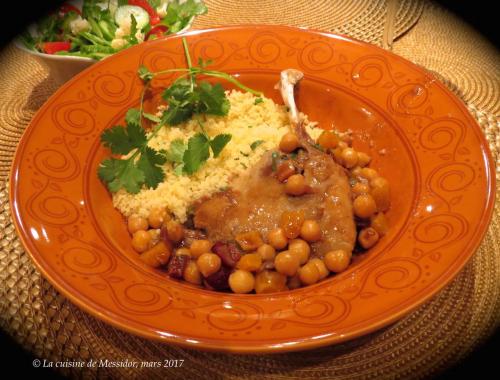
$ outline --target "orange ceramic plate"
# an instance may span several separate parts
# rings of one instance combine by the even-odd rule
[[[479,128],[462,103],[429,73],[405,60],[374,46],[326,33],[274,26],[243,26],[186,33],[195,62],[200,57],[214,60],[214,68],[238,75],[241,81],[280,102],[275,86],[281,69],[298,68],[305,73],[299,96],[299,108],[323,126],[354,130],[354,147],[373,155],[373,164],[392,185],[392,206],[388,216],[392,230],[371,251],[356,260],[349,270],[314,286],[272,295],[233,295],[201,290],[173,280],[143,265],[134,254],[123,218],[112,206],[111,197],[96,176],[96,166],[107,153],[99,144],[101,130],[123,121],[126,110],[138,104],[142,85],[135,73],[142,64],[153,70],[185,66],[180,37],[175,37],[140,45],[96,64],[63,86],[38,112],[21,140],[14,162],[11,178],[11,203],[16,226],[25,246],[40,270],[55,287],[84,310],[118,327],[142,336],[191,347],[236,352],[271,352],[303,349],[341,342],[375,330],[396,320],[427,300],[454,277],[477,249],[490,221],[494,196],[494,172],[486,142]],[[172,78],[165,78],[155,86],[168,84]]]

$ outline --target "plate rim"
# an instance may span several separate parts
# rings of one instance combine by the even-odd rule
[[[250,29],[260,30],[268,28],[319,34],[335,40],[341,39],[347,42],[375,49],[383,55],[389,55],[400,60],[434,79],[436,84],[443,90],[450,95],[456,105],[463,110],[466,117],[477,129],[484,158],[486,182],[488,191],[486,197],[485,206],[481,221],[481,228],[468,244],[471,248],[465,261],[448,269],[441,275],[443,279],[424,295],[417,300],[387,317],[381,319],[365,328],[341,335],[332,335],[319,339],[294,339],[295,344],[289,346],[266,343],[253,346],[237,344],[226,345],[220,342],[209,339],[200,340],[196,343],[189,342],[190,337],[171,333],[167,336],[149,327],[130,320],[125,321],[122,316],[114,317],[113,313],[94,305],[93,301],[89,302],[81,300],[69,290],[67,286],[60,285],[56,278],[47,271],[32,252],[38,250],[25,238],[25,229],[19,214],[17,198],[17,190],[15,186],[19,180],[17,174],[21,158],[19,153],[22,147],[27,141],[28,131],[34,127],[34,121],[46,103],[37,111],[24,131],[18,143],[13,157],[9,174],[9,202],[12,219],[17,235],[35,266],[54,288],[82,310],[112,326],[135,335],[161,342],[177,344],[187,348],[221,352],[249,354],[291,352],[316,348],[328,345],[342,343],[379,330],[395,322],[431,299],[452,281],[471,259],[479,248],[488,230],[494,211],[496,184],[496,176],[489,144],[479,124],[472,116],[462,101],[440,81],[435,74],[403,57],[375,45],[354,38],[317,29],[268,24],[243,24],[192,30],[178,35],[167,36],[164,40],[172,39],[219,31]],[[84,75],[89,68],[79,73],[69,81],[59,88],[51,97],[60,92]],[[127,49],[114,55],[122,55],[127,54]],[[129,49],[141,49],[142,44]],[[100,65],[104,60],[90,66]]]

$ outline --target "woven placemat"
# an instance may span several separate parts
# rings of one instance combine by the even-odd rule
[[[379,45],[384,45],[384,29],[389,15],[394,24],[393,30],[388,38],[394,39],[402,35],[416,23],[422,12],[424,5],[423,1],[409,0],[280,0],[242,0],[238,1],[216,0],[205,1],[209,9],[209,13],[196,19],[193,28],[208,28],[223,25],[250,24],[280,24],[301,27],[308,27],[347,35],[361,40]]]
[[[500,323],[500,211],[498,195],[493,221],[482,245],[471,261],[451,284],[430,301],[400,321],[378,332],[344,344],[305,352],[262,356],[234,355],[201,352],[148,341],[113,328],[82,311],[65,299],[37,272],[16,235],[12,222],[8,203],[7,174],[18,140],[33,115],[56,88],[43,67],[12,46],[0,53],[0,93],[4,94],[0,107],[0,327],[36,356],[52,361],[104,360],[117,361],[162,361],[166,359],[184,359],[183,368],[144,369],[112,368],[60,369],[63,374],[87,378],[147,378],[192,379],[205,378],[292,379],[323,378],[349,379],[388,378],[425,378],[457,362],[484,340]],[[393,50],[439,74],[445,83],[463,99],[484,130],[497,163],[500,156],[500,104],[498,53],[471,30],[439,8],[423,2],[400,1],[392,23]],[[204,27],[219,23],[262,22],[302,25],[340,32],[384,46],[384,30],[388,23],[379,19],[389,4],[383,1],[316,1],[310,18],[303,16],[313,2],[297,1],[283,6],[281,14],[272,1],[216,1],[207,1],[211,16],[200,17],[195,26]],[[437,42],[429,36],[439,34],[446,36]],[[253,8],[253,18],[243,12],[241,3],[247,13]],[[332,3],[340,6],[323,12]],[[398,39],[398,30],[408,32]]]

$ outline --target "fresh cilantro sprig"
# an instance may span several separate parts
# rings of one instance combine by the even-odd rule
[[[138,75],[144,83],[139,109],[130,109],[126,116],[126,126],[116,126],[104,131],[101,137],[102,144],[114,154],[123,156],[119,158],[113,157],[103,160],[98,170],[99,178],[107,184],[109,191],[115,192],[123,188],[130,193],[138,193],[144,185],[148,188],[155,188],[166,178],[161,166],[167,162],[172,163],[175,175],[190,174],[197,172],[212,155],[216,159],[233,137],[229,134],[221,134],[211,137],[206,132],[202,119],[203,115],[225,116],[229,113],[230,104],[221,85],[196,80],[197,75],[204,75],[225,80],[248,92],[260,97],[261,93],[245,86],[232,76],[226,73],[206,69],[210,62],[199,60],[197,67],[193,67],[186,40],[182,38],[183,46],[188,67],[152,72],[143,66],[139,68]],[[152,80],[159,75],[175,72],[182,74],[162,95],[168,106],[161,117],[144,112],[143,108],[144,96]],[[189,139],[186,143],[179,139],[172,141],[168,151],[158,151],[148,146],[148,142],[154,137],[163,126],[176,126],[193,118],[196,120],[201,130]],[[156,124],[148,136],[142,125],[143,118]]]
[[[224,148],[230,141],[232,137],[230,134],[220,134],[212,138],[208,137],[204,132],[198,133],[189,139],[187,143],[180,139],[173,140],[168,151],[165,152],[165,159],[174,166],[174,172],[178,175],[185,174],[189,175],[195,173],[210,156],[210,151],[214,158],[218,157]]]
[[[207,66],[212,63],[211,60],[204,61],[200,58],[198,61],[198,66],[192,66],[186,39],[184,37],[182,41],[186,58],[188,64],[188,68],[178,68],[162,70],[157,72],[151,72],[146,66],[141,66],[138,71],[141,79],[147,84],[155,77],[167,74],[178,73],[185,73],[192,81],[198,75],[204,75],[206,76],[224,80],[234,85],[242,90],[250,93],[258,97],[262,96],[262,92],[250,88],[240,82],[233,76],[227,73],[214,70],[207,69]]]
[[[115,192],[123,187],[127,192],[135,194],[139,192],[143,185],[154,188],[164,180],[164,173],[160,166],[166,162],[166,158],[155,150],[147,146],[148,139],[144,130],[140,124],[140,119],[139,110],[132,109],[127,112],[126,119],[126,127],[116,126],[109,129],[105,130],[101,136],[101,141],[105,147],[110,148],[112,154],[129,155],[128,158],[109,158],[104,160],[101,164],[98,170],[98,174],[102,181],[106,183],[110,191]]]

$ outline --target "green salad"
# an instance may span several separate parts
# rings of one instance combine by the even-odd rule
[[[83,2],[66,2],[56,11],[47,15],[29,30],[21,34],[20,38],[27,48],[43,53],[61,55],[84,57],[99,60],[138,43],[178,32],[187,27],[195,16],[204,14],[208,11],[202,0],[83,0]]]

